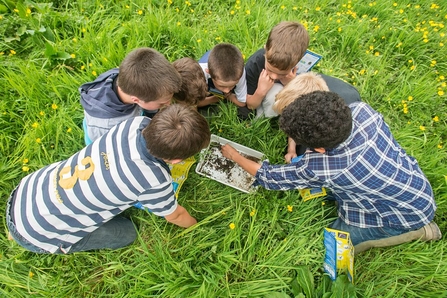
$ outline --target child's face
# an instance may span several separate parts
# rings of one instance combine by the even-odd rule
[[[290,70],[281,70],[273,66],[267,62],[267,58],[265,61],[265,69],[270,78],[274,80],[280,80],[285,78],[292,73],[294,69]]]
[[[233,90],[235,86],[238,82],[237,80],[235,81],[224,81],[216,79],[212,79],[215,88],[225,93],[229,93],[232,89]]]
[[[146,110],[157,110],[170,105],[173,94],[169,94],[167,95],[162,97],[155,101],[145,102],[141,100],[139,100],[137,104],[142,108]]]

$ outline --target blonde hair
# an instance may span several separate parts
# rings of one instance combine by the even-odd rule
[[[326,83],[323,78],[315,73],[311,72],[307,72],[298,75],[291,81],[277,94],[275,98],[275,102],[272,108],[276,113],[281,114],[284,109],[291,103],[303,95],[315,91],[330,91]]]

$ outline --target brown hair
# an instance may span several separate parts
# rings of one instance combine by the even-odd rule
[[[189,106],[181,104],[175,104],[167,107],[158,112],[152,119],[149,125],[143,131],[143,136],[146,141],[146,146],[150,154],[158,158],[166,160],[185,159],[196,154],[210,143],[210,131],[208,123],[204,117],[193,108]]]
[[[302,95],[315,91],[330,91],[326,83],[323,78],[315,73],[311,72],[307,72],[298,75],[291,81],[277,94],[275,98],[275,102],[272,108],[276,113],[281,114],[284,109],[285,108],[299,97]]]
[[[241,77],[243,73],[244,67],[244,60],[242,54],[239,49],[235,46],[231,44],[227,43],[222,43],[215,46],[211,51],[209,55],[208,62],[208,68],[211,78],[223,81],[238,81]]]
[[[265,48],[265,55],[267,62],[277,69],[287,71],[285,70],[290,70],[302,59],[309,44],[309,36],[307,31],[303,25],[297,22],[288,21],[284,21],[273,27],[269,34]]]
[[[138,48],[129,53],[120,64],[117,84],[124,93],[135,96],[145,102],[155,101],[162,97],[179,91],[181,83],[181,77],[175,69],[162,54],[151,48]]]
[[[174,99],[180,103],[185,103],[189,105],[197,105],[198,101],[204,100],[206,96],[207,92],[207,85],[205,76],[201,67],[198,62],[191,58],[187,57],[176,60],[172,64],[178,72],[182,79],[182,83],[179,91],[173,95]]]

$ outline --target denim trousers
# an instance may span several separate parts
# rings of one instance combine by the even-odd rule
[[[354,246],[362,242],[370,240],[375,240],[387,238],[392,236],[396,236],[411,231],[407,229],[398,229],[387,227],[360,228],[351,225],[347,225],[344,221],[338,218],[330,226],[330,228],[350,233],[350,236],[352,243]]]
[[[68,253],[94,250],[101,249],[118,249],[129,245],[134,242],[137,236],[136,230],[131,220],[120,216],[116,216],[97,229],[86,236],[76,243],[72,245]],[[13,192],[8,200],[6,210],[6,220],[9,231],[14,240],[22,247],[32,252],[39,253],[49,253],[49,252],[32,244],[18,233],[10,211],[12,204]],[[65,254],[60,248],[53,254]]]

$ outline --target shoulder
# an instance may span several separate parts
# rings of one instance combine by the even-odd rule
[[[255,63],[264,62],[265,60],[265,55],[264,57],[265,51],[265,50],[266,49],[262,48],[258,50],[248,58],[247,63],[247,64],[251,63]]]

